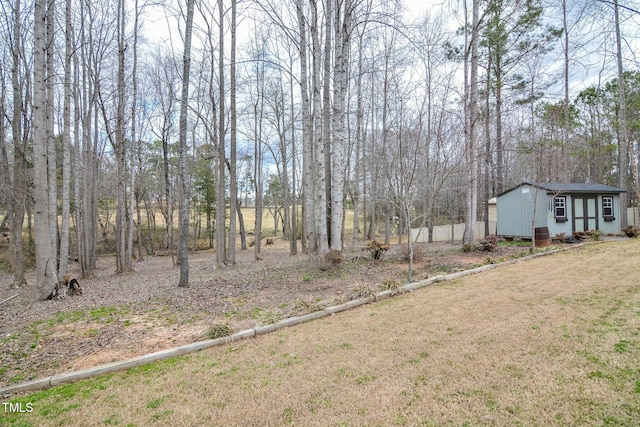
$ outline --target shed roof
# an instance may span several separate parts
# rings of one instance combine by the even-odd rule
[[[615,187],[602,184],[592,183],[536,183],[524,182],[498,195],[498,197],[509,192],[526,185],[536,187],[551,193],[564,194],[617,194],[626,192],[625,190]]]

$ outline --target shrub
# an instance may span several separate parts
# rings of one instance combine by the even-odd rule
[[[603,234],[604,233],[600,230],[591,230],[587,233],[590,235],[591,239],[598,242]]]
[[[640,230],[636,228],[632,225],[629,225],[629,226],[623,229],[622,230],[625,235],[630,238],[637,238],[640,234]]]
[[[463,244],[462,247],[462,252],[467,253],[469,253],[473,251],[474,249],[474,245],[470,244]]]
[[[377,300],[376,292],[371,286],[364,284],[360,284],[362,285],[357,285],[351,288],[347,296],[348,300],[366,299],[370,299]]]
[[[334,266],[338,265],[344,261],[344,258],[340,250],[338,250],[333,249],[325,255],[325,261],[330,264]]]
[[[584,232],[578,231],[574,231],[573,234],[574,238],[578,240],[582,240],[589,239],[596,241],[600,240],[600,239],[602,235],[603,234],[601,230],[589,230]]]
[[[574,231],[573,234],[572,233],[574,239],[579,240],[583,240],[587,238],[588,236],[588,232],[580,231]]]
[[[496,235],[489,235],[484,238],[477,244],[477,248],[483,251],[491,252],[496,250],[498,246],[498,239]]]
[[[373,259],[375,260],[379,260],[385,252],[389,250],[390,246],[379,241],[374,240],[366,246],[364,250],[369,250]]]
[[[227,323],[218,324],[214,325],[205,332],[205,339],[215,339],[225,337],[232,335],[233,331],[231,327]]]

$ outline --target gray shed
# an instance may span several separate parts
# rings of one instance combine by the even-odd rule
[[[601,230],[604,234],[621,234],[621,226],[619,218],[620,208],[620,194],[626,192],[622,189],[601,184],[579,183],[535,183],[523,182],[517,186],[498,195],[497,200],[497,234],[501,236],[531,238],[533,227],[547,227],[551,237],[564,233],[568,237],[575,231]],[[535,224],[532,222],[535,215]]]

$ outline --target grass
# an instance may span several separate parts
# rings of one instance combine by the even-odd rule
[[[372,287],[368,285],[362,284],[358,284],[360,285],[355,285],[351,287],[348,291],[347,295],[348,299],[352,300],[361,299],[366,299],[368,298],[376,300],[376,290]]]
[[[103,425],[256,425],[303,425],[308,426],[397,425],[418,426],[461,425],[637,426],[640,419],[640,272],[636,266],[640,251],[639,240],[597,244],[458,279],[253,339],[126,371],[11,399],[12,403],[32,404],[32,413],[4,413],[0,426]]]
[[[380,291],[391,291],[392,295],[396,295],[402,292],[402,283],[396,280],[385,280],[379,288]]]
[[[292,306],[290,311],[292,315],[296,316],[300,316],[310,314],[321,310],[330,304],[329,303],[318,299],[299,299],[294,302]]]
[[[232,335],[233,331],[231,327],[228,323],[220,323],[212,326],[205,332],[205,339],[215,339],[224,337]]]
[[[96,337],[100,335],[102,326],[116,321],[130,312],[126,307],[105,306],[86,310],[77,310],[57,312],[47,319],[34,322],[26,326],[24,330],[3,336],[0,340],[0,344],[13,344],[14,351],[6,351],[4,361],[8,364],[0,369],[0,375],[8,377],[8,383],[18,383],[23,381],[27,378],[35,378],[40,377],[38,373],[42,366],[31,366],[13,369],[11,360],[23,359],[28,358],[52,336],[59,332],[78,337]],[[131,320],[123,320],[124,324],[131,325]]]
[[[256,320],[259,325],[268,325],[276,323],[283,319],[283,314],[278,310],[267,307],[263,308],[261,307],[257,307],[251,310],[250,317]]]

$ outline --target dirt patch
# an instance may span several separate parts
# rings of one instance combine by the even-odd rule
[[[374,260],[359,248],[344,252],[344,261],[336,266],[306,255],[289,256],[287,242],[278,241],[263,250],[260,260],[256,261],[252,251],[238,251],[236,266],[219,269],[215,267],[215,254],[206,251],[190,255],[190,289],[177,288],[179,271],[172,264],[171,257],[149,257],[135,265],[135,273],[115,275],[112,259],[100,259],[95,278],[82,280],[84,295],[56,301],[37,301],[37,291],[33,285],[17,290],[9,290],[10,276],[0,275],[0,301],[18,293],[17,298],[0,308],[0,385],[22,382],[49,375],[128,358],[200,340],[213,325],[227,324],[235,331],[273,322],[295,314],[300,306],[309,306],[324,300],[335,302],[348,299],[350,288],[369,287],[375,291],[385,284],[406,282],[408,264],[405,245],[392,246],[381,260]],[[526,247],[502,246],[490,253],[463,253],[460,246],[445,244],[423,244],[416,247],[414,280],[497,262],[530,252]],[[35,283],[32,273],[28,278],[29,283]]]

